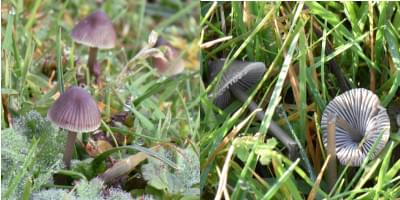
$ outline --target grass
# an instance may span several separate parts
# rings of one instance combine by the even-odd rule
[[[200,19],[202,44],[201,60],[203,76],[208,70],[208,62],[217,58],[227,58],[222,71],[235,60],[256,61],[264,62],[268,68],[263,78],[251,93],[249,99],[242,105],[234,103],[224,110],[217,109],[207,96],[217,83],[222,73],[210,84],[202,88],[200,105],[205,114],[199,129],[202,136],[200,141],[201,179],[200,185],[203,199],[210,199],[218,192],[219,198],[232,199],[304,199],[308,197],[336,199],[363,199],[396,198],[400,197],[398,174],[398,156],[399,141],[395,139],[397,130],[396,123],[392,123],[391,139],[378,157],[370,161],[366,161],[358,168],[337,165],[339,177],[333,190],[329,192],[326,171],[321,171],[326,155],[321,139],[320,118],[327,103],[348,88],[364,87],[374,91],[379,97],[383,106],[391,113],[391,106],[398,105],[400,69],[399,58],[400,4],[396,2],[345,2],[306,2],[302,3],[286,2],[201,2],[201,15]],[[286,151],[281,144],[272,145],[268,142],[270,137],[267,131],[271,120],[280,121],[277,114],[277,105],[283,108],[283,113],[287,115],[287,125],[281,124],[281,127],[295,134],[306,153],[310,166],[303,160],[292,162],[285,157]],[[247,120],[246,107],[253,98],[261,107],[266,109],[266,115],[263,121]],[[314,184],[317,174],[319,178],[317,186]],[[383,171],[393,172],[386,176]],[[224,184],[219,183],[220,177]],[[217,169],[223,169],[220,174]]]
[[[52,174],[58,173],[77,181],[86,179],[90,180],[102,174],[118,161],[123,161],[136,154],[143,153],[149,157],[142,162],[122,170],[124,177],[114,177],[113,182],[134,198],[147,197],[153,199],[195,198],[199,195],[196,177],[199,173],[198,166],[191,160],[197,156],[186,157],[193,154],[199,155],[198,140],[199,142],[200,107],[196,102],[200,81],[198,51],[198,2],[163,1],[159,3],[148,1],[98,1],[102,3],[71,0],[57,3],[39,0],[31,1],[11,0],[2,2],[2,91],[2,130],[18,130],[18,125],[12,123],[33,110],[45,117],[48,109],[63,91],[69,87],[78,84],[79,75],[83,76],[86,87],[96,101],[102,114],[102,124],[97,134],[79,134],[75,146],[75,167],[69,170],[59,168],[51,170],[45,166],[38,166]],[[109,16],[113,23],[118,37],[116,47],[110,50],[99,50],[97,58],[102,68],[102,85],[94,85],[86,66],[88,48],[72,41],[70,34],[74,24],[97,9],[101,9]],[[35,157],[42,145],[35,143],[27,155],[21,172],[11,177],[13,181],[8,184],[3,173],[2,196],[8,199],[30,199],[34,193],[49,189],[77,187],[72,182],[62,185],[56,185],[49,181],[42,185],[36,180],[41,176],[30,167],[24,167],[31,163],[37,163],[39,158]],[[171,77],[159,76],[148,54],[139,54],[147,49],[149,35],[153,30],[178,49],[185,64],[184,73]],[[169,183],[155,183],[155,172],[148,172],[149,167],[164,167],[170,171],[165,173],[169,180],[181,180],[180,185]],[[66,134],[60,130],[50,134]],[[16,167],[3,164],[1,168]],[[173,185],[182,190],[171,190]],[[142,175],[147,168],[146,180]],[[90,148],[101,150],[93,153]],[[98,134],[105,138],[98,140]],[[159,52],[163,49],[152,49]]]
[[[400,2],[243,2],[153,1],[95,1],[69,0],[65,2],[8,0],[2,2],[1,74],[2,197],[6,199],[29,199],[50,194],[62,199],[67,196],[101,198],[103,194],[122,189],[121,195],[127,195],[135,199],[360,199],[400,199],[400,139],[395,120],[391,123],[391,135],[389,141],[377,158],[364,160],[360,167],[343,166],[336,162],[338,177],[332,188],[327,176],[329,169],[320,126],[321,116],[327,104],[337,95],[350,88],[367,88],[377,94],[392,120],[397,116],[400,105]],[[80,133],[75,144],[72,169],[62,167],[62,149],[65,142],[65,131],[54,128],[45,118],[48,109],[65,89],[82,82],[96,101],[102,116],[101,126],[95,134]],[[209,70],[208,62],[218,58],[226,58],[222,71],[226,70],[236,60],[264,62],[267,67],[266,73],[242,106],[238,101],[222,110],[214,106],[209,96],[220,80],[222,73],[207,86],[201,80]],[[101,9],[110,17],[117,32],[117,46],[110,50],[99,50],[97,57],[102,69],[101,84],[95,85],[86,65],[88,48],[71,40],[70,33],[75,23],[97,9]],[[158,75],[151,57],[165,52],[165,48],[151,48],[151,39],[154,35],[154,31],[177,48],[186,67],[182,74],[167,77]],[[272,121],[277,122],[300,146],[299,158],[290,161],[286,147],[267,132]],[[262,121],[255,120],[255,112],[249,113],[246,108],[253,100],[267,112]],[[96,190],[96,177],[104,178],[106,187]],[[53,182],[58,176],[68,177],[66,183]]]

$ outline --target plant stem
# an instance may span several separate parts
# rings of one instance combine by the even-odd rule
[[[276,137],[288,148],[289,154],[289,158],[291,159],[295,159],[298,152],[296,142],[286,134],[286,132],[279,127],[274,121],[271,121],[269,128],[270,132]],[[244,91],[237,87],[233,86],[232,86],[230,90],[235,97],[242,102],[244,102],[248,99],[248,95]],[[258,109],[258,105],[253,101],[252,100],[247,108],[251,111]],[[264,119],[265,114],[264,110],[256,113],[256,118],[261,121]]]
[[[68,131],[67,144],[66,142],[65,149],[63,159],[65,165],[68,170],[70,167],[70,161],[71,161],[74,148],[74,145],[77,134],[76,132]]]

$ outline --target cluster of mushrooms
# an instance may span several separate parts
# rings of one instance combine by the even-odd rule
[[[334,131],[336,143],[335,149],[338,159],[342,165],[356,166],[360,166],[373,146],[376,141],[377,145],[371,153],[373,159],[381,152],[388,140],[390,133],[390,124],[389,117],[385,108],[381,105],[378,97],[372,92],[366,89],[357,88],[345,92],[332,100],[324,110],[321,122],[321,128],[323,135],[323,142],[325,147],[328,148],[328,115],[334,115],[336,118],[336,130]],[[259,82],[262,78],[266,69],[264,63],[258,62],[252,62],[234,61],[223,73],[220,80],[210,95],[213,99],[214,104],[219,108],[224,109],[236,99],[244,103],[248,98],[247,92]],[[298,146],[294,140],[272,120],[269,130],[272,134],[286,146],[289,152],[289,158],[293,158],[297,157]],[[212,61],[208,63],[208,72],[206,76],[206,84],[210,84],[216,77],[224,65],[225,61],[224,59]],[[251,102],[247,109],[253,111],[258,108],[256,102]],[[256,112],[256,118],[261,121],[264,118],[265,112]]]
[[[327,148],[328,133],[327,128],[329,114],[335,115],[337,120],[335,133],[337,157],[343,165],[359,166],[366,157],[369,151],[380,134],[383,134],[371,156],[376,157],[387,142],[390,134],[390,124],[388,115],[385,108],[380,105],[379,98],[369,90],[359,88],[350,90],[334,98],[327,106],[322,116],[321,125],[324,144]],[[78,132],[91,132],[99,128],[101,121],[101,116],[95,101],[85,89],[76,86],[72,86],[58,98],[48,112],[48,118],[59,127],[69,131],[63,160],[68,169],[72,157],[73,147]],[[247,92],[261,80],[266,70],[264,63],[258,62],[252,62],[234,61],[222,75],[221,79],[212,94],[214,104],[223,110],[236,99],[245,102],[248,98]],[[97,49],[109,49],[115,47],[116,34],[111,21],[104,12],[99,10],[86,17],[73,28],[71,36],[74,41],[89,47],[89,56],[87,64],[90,72],[98,84],[101,73],[100,66],[96,59]],[[181,72],[184,68],[171,68],[169,65],[184,66],[176,63],[182,61],[174,59],[179,55],[178,50],[162,39],[158,39],[155,47],[164,46],[167,50],[166,54],[167,60],[155,57],[153,61],[159,73],[173,75]],[[286,146],[289,152],[289,157],[294,158],[299,150],[295,141],[272,120],[269,131]],[[210,62],[206,82],[211,83],[223,67],[225,60],[221,59]],[[251,102],[248,108],[252,111],[258,108],[256,102]],[[265,112],[257,112],[256,117],[260,121],[264,118]]]
[[[76,137],[78,132],[92,132],[98,129],[101,123],[101,115],[99,110],[95,101],[91,96],[84,88],[76,86],[71,86],[63,93],[59,97],[48,111],[47,117],[53,123],[59,127],[68,131],[68,135],[64,153],[63,161],[67,169],[70,167]],[[115,47],[116,43],[116,33],[111,20],[103,11],[97,10],[75,25],[71,33],[71,37],[75,42],[89,47],[89,54],[87,64],[91,76],[95,77],[95,84],[100,84],[101,68],[99,63],[96,58],[98,49],[110,49]],[[156,57],[152,58],[153,62],[158,74],[167,76],[177,74],[183,71],[183,67],[182,60],[179,56],[180,52],[169,43],[163,39],[159,37],[154,47],[166,49],[165,57],[160,58]],[[172,65],[175,65],[179,63],[178,67],[173,68]]]

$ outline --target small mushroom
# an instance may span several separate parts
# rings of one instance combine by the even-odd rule
[[[100,74],[96,71],[95,67],[96,63],[96,57],[98,49],[107,49],[114,48],[116,41],[116,33],[111,21],[103,11],[99,10],[91,14],[75,25],[71,33],[71,38],[76,42],[85,45],[89,47],[89,56],[87,65],[89,68],[91,74],[96,77],[96,81],[98,84]]]
[[[61,128],[68,130],[68,134],[67,141],[65,148],[63,160],[67,168],[69,168],[72,156],[74,143],[76,138],[77,132],[90,132],[96,130],[100,125],[101,119],[100,112],[94,100],[86,90],[80,87],[72,86],[67,90],[55,101],[53,105],[49,110],[47,114],[48,119],[55,124]]]
[[[184,70],[184,63],[181,57],[180,58],[180,53],[178,49],[173,46],[168,42],[162,38],[158,37],[157,41],[154,46],[154,47],[159,48],[165,48],[165,52],[164,54],[166,59],[159,57],[155,56],[152,58],[154,66],[157,70],[158,74],[167,76],[171,76],[176,75],[180,73]]]
[[[258,62],[252,62],[234,61],[223,74],[219,82],[211,96],[213,96],[215,105],[222,109],[226,108],[231,103],[236,99],[237,99],[244,103],[248,99],[248,95],[246,92],[257,84],[262,78],[266,69],[264,63]],[[275,122],[271,121],[269,129],[271,133],[281,141],[288,149],[290,158],[295,158],[298,150],[295,141],[286,134]],[[223,58],[219,60],[211,61],[209,65],[206,83],[209,84],[214,80],[218,73],[221,71],[225,61]],[[262,111],[256,113],[256,118],[261,122],[266,114]],[[252,111],[256,110],[258,106],[253,100],[248,107]]]
[[[336,115],[336,151],[337,157],[341,164],[352,166],[360,166],[380,134],[383,134],[375,149],[372,153],[372,158],[374,158],[381,152],[388,140],[390,133],[390,120],[385,108],[380,105],[379,97],[369,90],[361,88],[357,88],[345,92],[332,100],[324,110],[321,121],[321,128],[323,135],[324,146],[327,148],[327,132],[328,116],[330,113]]]

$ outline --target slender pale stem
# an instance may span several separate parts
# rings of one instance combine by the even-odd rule
[[[279,127],[274,121],[271,121],[269,129],[272,134],[276,137],[288,148],[289,152],[289,157],[294,159],[297,156],[294,156],[298,153],[297,150],[297,146],[294,140],[286,134],[286,132]],[[245,102],[248,98],[248,97],[247,93],[241,90],[240,88],[236,87],[231,87],[231,89],[230,89],[232,93],[236,98],[242,102]],[[251,101],[248,107],[249,110],[252,111],[256,110],[259,106],[253,101]],[[264,119],[265,113],[266,112],[261,111],[256,113],[256,118],[261,121]]]
[[[70,167],[70,161],[71,161],[74,148],[74,144],[76,139],[77,133],[75,132],[69,131],[68,133],[67,142],[65,146],[65,149],[63,159],[65,165],[68,170]]]

